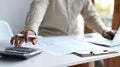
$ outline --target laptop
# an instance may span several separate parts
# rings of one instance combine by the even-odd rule
[[[43,51],[42,50],[38,48],[30,47],[25,47],[27,46],[21,47],[16,47],[8,45],[9,44],[7,41],[7,44],[4,40],[4,42],[1,42],[0,45],[1,45],[0,48],[0,56],[10,58],[24,59],[27,59],[39,54]],[[30,44],[30,43],[29,42],[29,44]],[[27,45],[28,45],[28,44],[27,43]]]
[[[91,35],[91,39],[87,40],[90,42],[95,44],[104,46],[111,47],[115,46],[120,45],[120,28],[119,26],[118,30],[115,35],[113,39],[114,40],[109,40],[104,38],[97,34],[98,35],[94,37],[96,38],[93,37],[93,40]],[[93,35],[94,35],[94,34],[93,33]],[[88,36],[88,35],[87,34],[87,36]]]

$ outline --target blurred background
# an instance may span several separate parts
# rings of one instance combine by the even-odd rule
[[[0,20],[4,20],[8,22],[12,29],[14,34],[17,34],[18,33],[23,29],[26,17],[26,15],[29,9],[30,3],[33,1],[31,0],[0,0]]]
[[[29,9],[30,5],[32,1],[33,0],[0,0],[0,20],[4,20],[8,22],[12,29],[14,34],[17,34],[18,33],[23,29],[26,17],[26,15]],[[114,5],[114,0],[94,0],[95,4],[94,4],[96,9],[99,14],[99,15],[104,22],[108,28],[111,28],[112,24],[113,13]],[[80,18],[82,17],[80,16],[78,17],[80,22],[81,22],[81,19],[83,22],[84,22],[83,19]],[[81,23],[79,24],[82,26],[81,24],[85,24],[83,23]],[[84,31],[84,30],[85,29],[81,30]],[[85,27],[81,27],[83,28]]]
[[[112,21],[113,17],[114,5],[114,0],[94,0],[95,2],[95,7],[97,11],[98,12],[100,17],[104,22],[109,29],[113,28],[112,27]]]

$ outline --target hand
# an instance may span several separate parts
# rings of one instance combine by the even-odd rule
[[[113,39],[115,34],[116,34],[116,30],[107,31],[105,30],[102,35],[104,38],[112,40]]]
[[[11,45],[14,45],[16,47],[21,47],[24,42],[28,43],[27,42],[29,41],[30,42],[34,45],[36,44],[37,40],[37,38],[29,38],[28,35],[35,35],[35,32],[30,30],[25,30],[20,33],[24,35],[23,37],[17,36],[17,35],[12,37],[10,41]]]

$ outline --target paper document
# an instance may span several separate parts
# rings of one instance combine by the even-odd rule
[[[55,55],[59,56],[69,54],[73,52],[80,51],[84,51],[82,52],[86,51],[90,51],[103,50],[108,50],[109,48],[104,47],[95,45],[88,42],[84,40],[77,40],[70,38],[66,36],[59,36],[55,37],[45,37],[41,39],[38,40],[39,47],[44,51],[46,51]]]
[[[107,48],[102,46],[94,45],[90,45],[94,48],[91,50],[92,49],[88,50],[90,49],[86,50],[80,50],[73,53],[73,54],[83,57],[93,56],[100,55],[108,54],[113,53],[119,53],[113,49]]]

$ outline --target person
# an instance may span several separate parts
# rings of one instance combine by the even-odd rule
[[[23,43],[23,42],[27,42],[29,41],[34,45],[37,41],[37,39],[35,38],[29,38],[28,35],[34,35],[51,36],[70,35],[76,35],[81,34],[80,30],[81,30],[78,25],[78,18],[77,18],[80,13],[83,17],[86,25],[92,29],[99,33],[104,37],[108,39],[112,39],[114,36],[116,31],[112,30],[107,30],[104,24],[100,18],[99,17],[91,1],[89,0],[33,0],[33,3],[32,1],[30,9],[27,15],[25,26],[24,30],[20,33],[24,35],[24,37],[21,37],[15,36],[11,38],[11,44],[17,47],[21,47]],[[100,67],[102,67],[101,65]]]

